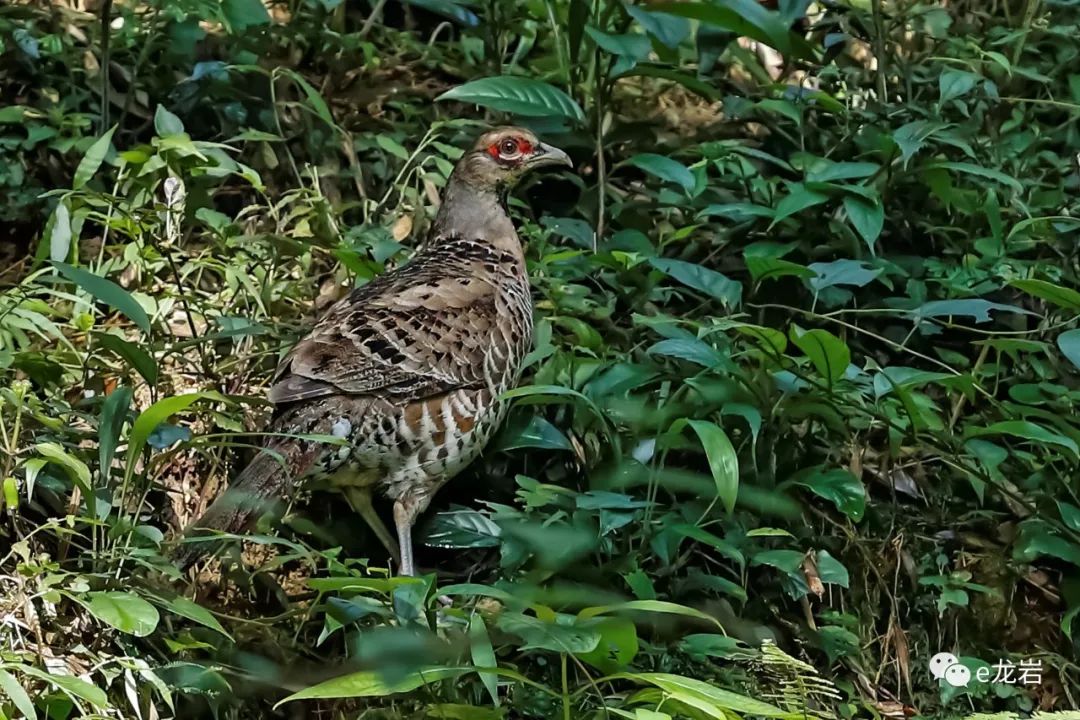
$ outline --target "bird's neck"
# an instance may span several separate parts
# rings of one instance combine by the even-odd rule
[[[522,257],[522,249],[506,206],[506,190],[487,187],[479,187],[453,173],[444,192],[441,205],[432,227],[429,244],[433,246],[439,243],[440,238],[460,237],[475,241],[483,241],[500,250],[509,251],[517,257]]]

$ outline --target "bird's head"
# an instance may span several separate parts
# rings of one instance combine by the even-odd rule
[[[485,133],[479,137],[473,146],[459,161],[455,174],[464,182],[477,189],[502,192],[516,184],[524,174],[533,169],[546,166],[561,166],[572,167],[572,162],[566,153],[560,149],[542,142],[529,130],[518,127],[501,127]]]

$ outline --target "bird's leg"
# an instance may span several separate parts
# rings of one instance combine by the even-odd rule
[[[394,503],[394,518],[401,550],[400,574],[404,576],[415,576],[415,571],[411,534],[412,527],[421,507],[415,501],[410,503],[403,502],[402,498]]]
[[[388,529],[374,510],[371,491],[367,488],[352,486],[344,487],[345,495],[352,509],[364,519],[380,541],[386,548],[397,565],[402,567],[402,554],[397,543]]]

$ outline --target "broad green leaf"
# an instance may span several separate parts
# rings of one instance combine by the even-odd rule
[[[308,103],[318,116],[328,125],[332,127],[336,127],[336,123],[327,103],[317,89],[310,84],[301,74],[288,68],[280,68],[278,72],[292,79],[299,86],[306,96]],[[255,2],[261,2],[261,0],[251,0]]]
[[[445,92],[435,100],[439,101],[452,100],[528,117],[559,117],[580,122],[584,122],[585,116],[579,105],[561,90],[549,84],[535,79],[512,76],[495,76],[471,81]]]
[[[701,21],[715,27],[730,31],[737,35],[749,37],[771,46],[785,55],[806,57],[806,43],[796,39],[790,31],[790,23],[785,23],[779,14],[768,10],[761,4],[752,0],[712,0],[712,2],[662,2],[649,4],[653,11],[673,14]]]
[[[862,179],[871,176],[880,171],[881,167],[878,163],[862,162],[819,162],[807,172],[806,177],[807,182],[834,182],[840,180]]]
[[[470,509],[459,509],[437,513],[431,523],[427,524],[427,531],[423,538],[424,544],[432,547],[457,548],[499,547],[501,531],[497,524],[484,513]]]
[[[472,0],[402,0],[407,4],[419,7],[458,22],[469,27],[476,27],[480,22],[476,15],[465,6],[471,4]]]
[[[754,282],[777,279],[783,277],[792,276],[810,280],[814,277],[814,271],[807,267],[799,264],[778,258],[755,256],[746,256],[745,261],[748,269]]]
[[[190,393],[161,399],[140,413],[134,422],[129,434],[128,457],[128,467],[130,472],[141,453],[151,433],[163,422],[173,415],[182,411],[198,400],[210,396],[206,393]]]
[[[107,279],[84,270],[61,262],[54,262],[54,265],[60,273],[90,294],[97,300],[110,306],[124,314],[146,333],[150,333],[150,320],[143,309],[125,289]]]
[[[1062,500],[1056,501],[1062,519],[1066,526],[1075,531],[1080,532],[1080,508],[1073,504]]]
[[[1080,292],[1046,281],[1033,279],[1010,280],[1009,285],[1033,296],[1050,302],[1064,309],[1080,313]]]
[[[647,36],[634,33],[629,33],[616,35],[604,32],[590,25],[585,27],[585,31],[599,47],[609,53],[626,58],[631,62],[635,62],[647,57],[653,48]]]
[[[793,326],[789,334],[790,339],[805,353],[819,374],[827,380],[831,385],[843,377],[850,363],[850,350],[840,339],[823,329],[816,329],[805,331]]]
[[[884,223],[884,209],[880,200],[870,202],[854,195],[846,194],[843,199],[843,205],[852,224],[865,242],[871,254],[875,254],[875,244],[882,230]]]
[[[601,617],[587,623],[588,627],[600,633],[600,640],[596,648],[588,653],[576,653],[576,658],[606,673],[616,672],[630,665],[638,653],[639,645],[636,628],[633,622],[627,618],[609,617]]]
[[[155,132],[162,138],[178,135],[184,133],[184,125],[178,117],[163,106],[159,104],[156,109],[154,119]]]
[[[882,268],[871,268],[866,262],[847,259],[843,259],[825,263],[813,263],[807,267],[817,275],[808,281],[811,288],[816,292],[835,286],[849,286],[862,287],[870,283],[882,273]]]
[[[732,280],[718,272],[694,263],[667,258],[650,258],[649,263],[659,271],[692,288],[707,294],[720,301],[729,308],[737,307],[741,301],[742,291],[742,284]]]
[[[826,550],[819,550],[816,557],[816,562],[818,574],[820,579],[823,583],[836,584],[846,588],[850,588],[850,577],[847,569],[840,561],[836,559]]]
[[[952,99],[962,97],[972,90],[982,80],[981,76],[970,72],[954,69],[946,69],[939,77],[939,84],[940,102],[944,103]]]
[[[1007,186],[1020,194],[1023,190],[1023,186],[1017,179],[1000,171],[971,163],[939,161],[927,165],[925,169],[933,169],[938,168],[997,182]]]
[[[234,33],[242,32],[249,27],[269,24],[271,20],[269,13],[262,0],[222,0],[221,5],[222,13],[230,29]]]
[[[997,303],[981,299],[962,299],[958,300],[945,300],[928,302],[915,309],[913,313],[916,321],[929,318],[956,316],[965,316],[973,318],[976,323],[989,322],[991,318],[990,311],[1000,311],[1031,315],[1031,312],[1016,306]]]
[[[479,667],[495,667],[498,663],[483,618],[478,612],[474,612],[470,619],[468,632],[471,657],[473,664]],[[500,703],[496,678],[489,674],[481,674],[480,678],[493,702],[494,706],[498,707]]]
[[[1052,431],[1038,424],[1024,420],[1010,420],[995,423],[987,427],[969,430],[965,435],[969,437],[976,437],[1003,434],[1046,445],[1051,445],[1064,448],[1070,451],[1075,457],[1080,456],[1080,449],[1075,441],[1068,437]]]
[[[90,146],[76,169],[73,182],[73,188],[78,189],[86,184],[98,170],[108,151],[116,126],[113,126],[103,135]]]
[[[295,693],[278,702],[274,707],[297,700],[366,697],[382,697],[412,691],[423,686],[446,679],[455,678],[473,671],[471,668],[447,667],[429,667],[392,680],[387,679],[383,673],[376,671],[364,671],[346,674],[323,682]]]
[[[1075,329],[1064,332],[1057,337],[1057,344],[1062,353],[1076,368],[1080,368],[1080,329]]]
[[[654,37],[663,45],[672,49],[676,48],[690,33],[690,24],[686,19],[656,12],[654,6],[647,7],[627,2],[622,6],[648,33]]]
[[[658,355],[677,358],[709,368],[715,367],[721,363],[723,358],[713,346],[696,338],[671,338],[657,342],[645,351],[651,355]]]
[[[864,515],[866,504],[866,492],[862,482],[846,469],[835,469],[826,471],[819,467],[806,472],[802,472],[793,479],[793,483],[806,487],[819,496],[831,502],[842,512],[857,523]]]
[[[761,551],[751,558],[751,565],[756,566],[765,565],[773,567],[786,573],[792,573],[799,572],[805,557],[805,553],[799,551],[784,549]]]
[[[548,622],[536,617],[519,613],[504,611],[499,617],[497,623],[500,630],[516,635],[525,643],[519,650],[540,649],[554,652],[585,653],[595,650],[600,640],[600,633],[594,629],[573,625],[566,625],[554,622]]]
[[[25,689],[21,686],[16,678],[5,670],[0,667],[0,691],[10,699],[18,711],[22,713],[27,720],[37,720],[37,715],[34,705]]]
[[[690,170],[683,164],[669,157],[653,153],[640,153],[630,158],[627,162],[664,181],[678,184],[687,193],[691,193],[695,189],[696,180]]]
[[[803,183],[793,183],[788,186],[788,193],[776,205],[773,221],[770,227],[774,226],[781,221],[808,208],[825,203],[829,200],[829,196],[824,193],[808,189]]]
[[[924,146],[927,140],[941,130],[949,126],[948,124],[923,120],[918,120],[906,124],[897,129],[893,134],[893,139],[901,151],[901,159],[905,167],[910,159]]]
[[[144,599],[133,593],[120,591],[110,591],[106,592],[90,592],[85,595],[86,600],[85,605],[92,615],[124,633],[140,637],[147,636],[156,629],[159,619],[159,614],[156,608]]]
[[[573,446],[562,431],[541,415],[533,415],[526,426],[516,425],[521,430],[516,434],[508,437],[492,449],[504,451],[525,448],[535,448],[555,450],[573,451]]]
[[[738,493],[739,481],[739,466],[737,454],[724,430],[714,423],[702,420],[689,420],[688,423],[697,434],[706,452],[711,472],[717,488],[718,496],[729,514],[733,512]]]
[[[232,641],[232,637],[210,611],[189,599],[182,596],[178,596],[170,599],[156,598],[165,607],[172,612],[218,632]]]
[[[91,476],[88,466],[80,459],[72,455],[57,443],[49,442],[35,444],[35,451],[50,461],[64,467],[72,481],[86,494],[88,503],[92,502],[92,495],[90,486]]]
[[[52,685],[71,697],[83,700],[98,708],[105,708],[108,704],[108,697],[105,691],[78,677],[47,672],[28,665],[21,665],[18,669],[23,673],[37,678]]]

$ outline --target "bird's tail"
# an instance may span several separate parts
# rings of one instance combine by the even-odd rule
[[[209,535],[215,532],[238,533],[250,527],[257,519],[290,494],[294,479],[309,467],[315,458],[311,443],[290,439],[278,442],[262,450],[219,497],[215,500],[201,517],[189,525],[184,534],[185,539]],[[181,569],[185,569],[204,556],[220,549],[220,542],[203,540],[198,542],[184,542],[177,547],[173,557]]]

